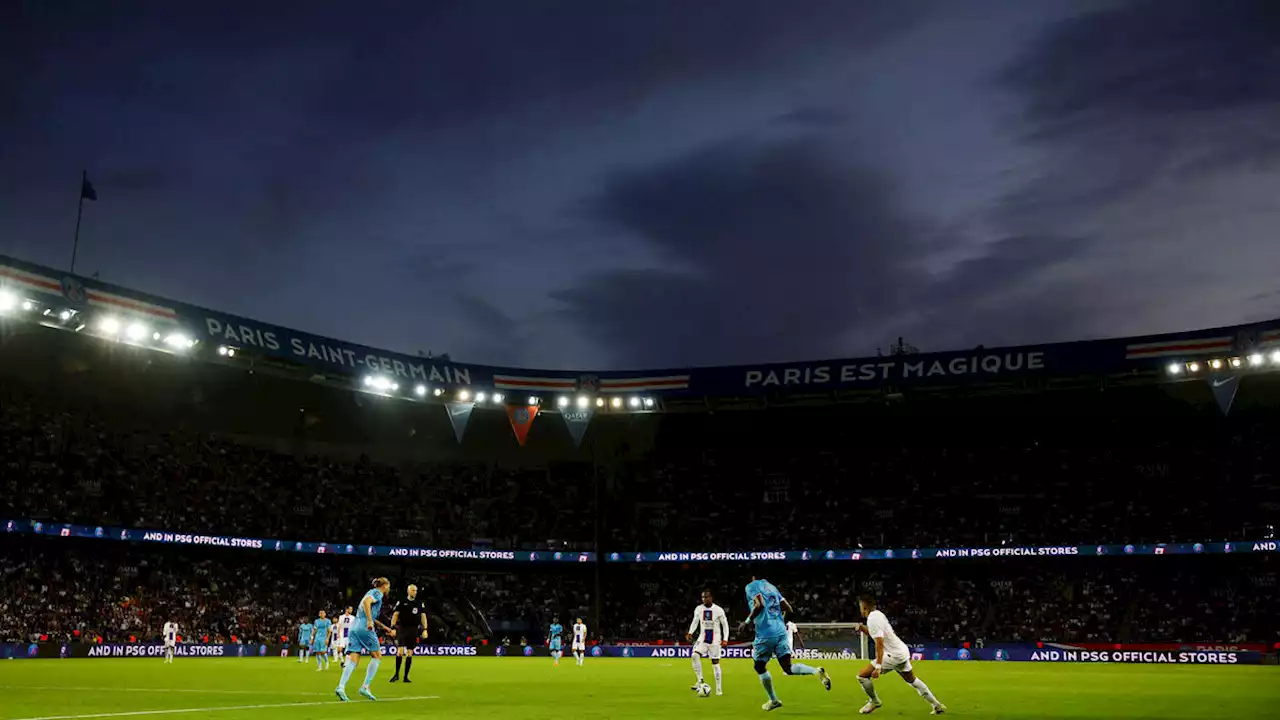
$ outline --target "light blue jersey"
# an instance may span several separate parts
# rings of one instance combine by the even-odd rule
[[[323,650],[327,645],[327,640],[329,631],[333,623],[326,618],[319,618],[314,621],[314,636],[311,644],[314,649]]]
[[[780,591],[767,580],[760,579],[750,582],[746,588],[746,596],[749,614],[754,606],[754,601],[757,596],[761,597],[764,605],[763,609],[754,619],[756,638],[786,636],[786,626],[781,605],[784,599]]]
[[[374,629],[369,626],[368,620],[363,608],[364,603],[362,598],[361,603],[356,607],[355,620],[352,627],[352,632],[363,631],[371,631]],[[383,599],[383,595],[381,591],[375,588],[368,591],[364,597],[367,598],[373,597],[373,602],[370,609],[372,615],[375,620],[380,616]]]
[[[363,598],[355,611],[355,618],[352,624],[347,640],[347,654],[371,654],[381,651],[377,635],[374,628],[369,627],[369,622],[363,607]],[[370,609],[374,620],[378,619],[382,607],[383,595],[381,591],[375,588],[367,592],[364,597],[373,599]]]
[[[299,626],[298,637],[298,643],[305,645],[310,645],[312,634],[314,629],[313,625],[309,622],[304,622]]]
[[[563,628],[561,624],[557,623],[550,624],[549,630],[550,646],[552,650],[559,650],[562,643]]]

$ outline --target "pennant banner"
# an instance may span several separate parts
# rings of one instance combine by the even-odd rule
[[[1224,416],[1229,414],[1240,383],[1237,375],[1212,377],[1208,379],[1212,392],[1217,403]]]
[[[581,446],[586,430],[592,419],[594,414],[594,410],[588,409],[575,411],[564,410],[561,413],[569,432],[573,439],[576,448]]]
[[[470,417],[475,406],[475,402],[465,402],[455,401],[446,403],[445,407],[448,413],[457,441],[461,443]]]
[[[507,413],[514,432],[520,445],[524,447],[529,430],[539,409],[539,405],[507,405]]]

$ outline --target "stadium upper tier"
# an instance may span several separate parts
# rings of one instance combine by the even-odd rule
[[[1280,320],[1253,325],[1156,336],[950,352],[724,367],[599,372],[534,370],[458,363],[445,356],[433,358],[381,350],[210,310],[10,258],[0,255],[0,314],[127,344],[242,366],[304,372],[304,378],[323,379],[377,394],[424,400],[476,402],[577,412],[645,412],[685,398],[804,395],[881,394],[909,388],[989,383],[1024,384],[1077,375],[1211,377],[1280,370],[1280,333]]]

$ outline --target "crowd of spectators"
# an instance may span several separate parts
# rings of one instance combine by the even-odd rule
[[[457,571],[405,566],[400,575],[382,566],[351,558],[292,558],[214,549],[203,551],[13,536],[0,553],[0,642],[63,641],[101,642],[157,641],[164,622],[175,619],[188,639],[221,642],[269,643],[294,639],[299,622],[323,609],[333,615],[356,603],[375,574],[390,574],[393,594],[384,607],[384,623],[408,582],[417,584],[428,608],[434,642],[543,642],[547,625],[556,617],[566,626],[579,616],[587,620],[593,641],[682,642],[702,590],[712,589],[734,628],[745,614],[744,586],[752,571],[739,565],[712,564],[689,568],[618,565],[607,568],[599,584],[578,566],[550,573],[533,568]],[[803,624],[862,621],[856,600],[862,592],[877,596],[900,634],[909,641],[961,642],[1280,642],[1280,624],[1273,611],[1277,579],[1274,564],[1264,556],[1170,558],[940,561],[875,566],[773,566],[767,573],[794,606],[792,619]],[[599,613],[593,592],[601,591]]]
[[[284,449],[278,438],[255,437],[128,412],[127,395],[108,410],[0,380],[0,517],[253,537],[436,547],[593,548],[605,555],[614,551],[894,548],[1260,540],[1273,538],[1280,501],[1280,413],[1263,403],[1238,408],[1231,416],[1152,387],[917,401],[886,405],[824,406],[659,417],[656,432],[626,451],[502,462],[421,454],[414,459]],[[777,579],[806,623],[855,619],[858,591],[884,592],[905,636],[928,639],[1102,641],[1277,639],[1262,598],[1274,597],[1275,571],[1201,557],[1201,565],[1095,562],[1070,565],[909,564],[853,573],[780,569]],[[0,633],[7,638],[155,638],[164,620],[175,619],[197,637],[267,641],[290,635],[299,618],[357,599],[367,584],[366,567],[271,559],[241,552],[224,558],[157,553],[124,543],[76,552],[7,540],[0,558]],[[605,639],[681,639],[700,585],[715,586],[731,615],[738,610],[741,567],[690,574],[665,568],[606,566],[602,579],[533,573],[430,575],[419,579],[440,622],[438,639],[539,637],[550,618],[584,616]],[[434,435],[453,437],[445,413],[436,413]],[[599,423],[628,421],[600,414]]]

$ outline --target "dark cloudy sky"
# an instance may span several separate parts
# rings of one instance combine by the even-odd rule
[[[1057,1],[685,0],[127,1],[9,0],[0,9],[0,252],[60,267],[67,263],[80,170],[87,167],[102,200],[86,207],[79,268],[124,285],[263,320],[395,350],[450,352],[456,360],[560,368],[610,368],[770,361],[872,353],[900,335],[929,350],[1176,330],[1280,317],[1280,2],[1229,0]]]

